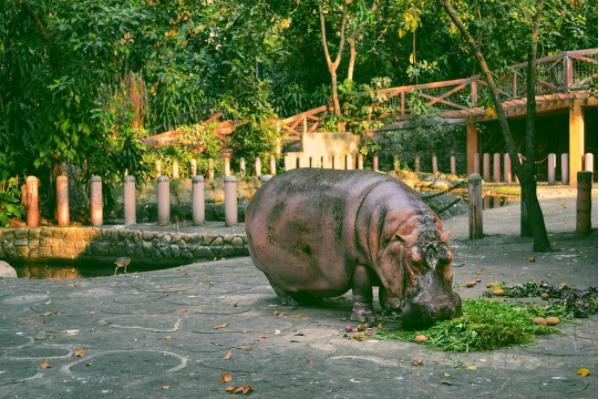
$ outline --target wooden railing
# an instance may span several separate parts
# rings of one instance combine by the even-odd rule
[[[381,90],[383,102],[394,110],[398,121],[411,114],[409,96],[415,96],[425,105],[439,110],[442,116],[462,118],[470,116],[469,111],[479,107],[483,104],[482,98],[489,95],[486,82],[477,75],[468,78],[390,88]],[[541,58],[536,61],[537,74],[536,95],[544,95],[576,91],[588,89],[597,75],[597,49],[587,49],[561,53],[557,55]],[[522,62],[495,73],[499,93],[502,101],[526,98],[526,74],[527,62]],[[281,131],[286,139],[293,139],[303,132],[318,131],[320,122],[329,110],[330,106],[322,106],[278,121]]]

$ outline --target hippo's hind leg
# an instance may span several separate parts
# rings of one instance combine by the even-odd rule
[[[352,278],[352,286],[353,306],[351,319],[357,321],[370,323],[376,320],[372,305],[373,296],[372,291],[372,281],[368,270],[365,266],[357,265]]]
[[[322,299],[309,294],[301,292],[292,292],[284,289],[279,286],[266,276],[278,297],[281,305],[286,306],[312,305],[320,303]]]

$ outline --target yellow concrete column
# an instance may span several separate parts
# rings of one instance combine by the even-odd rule
[[[576,101],[570,108],[569,115],[569,180],[570,186],[576,186],[577,178],[577,173],[582,170],[582,162],[584,155],[585,146],[584,141],[585,137],[584,118],[584,113],[582,108],[580,102]]]
[[[467,173],[470,174],[474,173],[474,158],[478,151],[478,133],[476,125],[472,123],[468,123],[466,126],[467,142]]]

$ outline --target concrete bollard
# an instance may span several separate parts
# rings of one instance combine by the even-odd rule
[[[357,158],[357,166],[358,170],[363,170],[364,168],[364,158],[362,154],[360,153],[358,153]]]
[[[100,176],[93,175],[90,179],[90,222],[92,226],[101,226],[103,223],[103,203],[102,184],[102,180]]]
[[[479,153],[475,153],[473,159],[473,172],[477,174],[480,174],[480,155]]]
[[[274,176],[275,174],[276,176],[276,159],[274,155],[271,155],[270,158],[270,175]]]
[[[488,153],[484,153],[483,156],[483,175],[482,177],[484,181],[489,182],[490,180],[490,154]]]
[[[432,157],[432,173],[435,174],[438,172],[438,163],[436,154],[433,154]]]
[[[255,171],[255,175],[257,176],[261,176],[262,168],[261,161],[260,157],[256,157],[255,160],[255,166],[254,164]]]
[[[400,159],[399,155],[394,155],[393,160],[393,171],[395,175],[397,175],[399,174],[400,164]]]
[[[511,184],[512,182],[511,161],[509,153],[505,153],[504,156],[504,180],[507,184]]]
[[[245,158],[241,157],[239,160],[239,170],[240,174],[245,175],[246,171],[246,165]]]
[[[584,157],[584,170],[588,172],[594,173],[594,157],[593,153],[586,153]]]
[[[203,176],[196,175],[192,179],[192,216],[194,225],[200,225],[204,224],[205,220],[205,185]]]
[[[197,164],[195,159],[192,159],[190,162],[191,176],[192,178],[197,175]]]
[[[135,176],[124,176],[124,215],[125,225],[131,225],[136,223],[136,199],[135,180]]]
[[[555,175],[556,169],[556,154],[552,153],[551,152],[548,156],[548,184],[553,185],[556,183]]]
[[[225,176],[229,176],[231,175],[230,158],[230,154],[226,153],[224,156],[224,162],[223,175]]]
[[[26,192],[27,214],[27,227],[37,227],[39,224],[39,181],[37,177],[33,176],[28,176],[26,179]]]
[[[348,170],[353,170],[354,168],[354,159],[353,154],[346,154],[345,159],[345,169]]]
[[[569,184],[569,169],[568,171],[569,163],[569,157],[568,153],[562,153],[561,156],[561,183],[565,185]]]
[[[479,239],[483,237],[483,211],[482,188],[481,176],[475,173],[469,176],[468,181],[469,203],[468,211],[469,221],[469,237],[471,240],[475,239]]]
[[[493,156],[493,181],[496,182],[500,182],[501,180],[501,157],[499,153],[494,153]]]
[[[214,164],[214,160],[213,159],[209,159],[208,162],[208,180],[210,181],[214,180],[215,174]]]
[[[170,197],[169,178],[166,176],[159,176],[157,180],[157,195],[158,217],[158,224],[163,226],[170,224]]]
[[[577,173],[577,191],[576,214],[576,233],[583,234],[591,231],[591,216],[592,202],[591,198],[592,180],[593,173],[589,171],[582,171]]]
[[[70,222],[69,207],[69,198],[68,181],[68,177],[64,175],[59,175],[56,180],[57,198],[57,221],[59,226],[68,226]]]
[[[160,176],[162,173],[162,161],[158,160],[157,159],[155,166],[155,168],[156,176]]]
[[[414,170],[417,174],[418,173],[420,172],[420,156],[416,156],[415,159],[415,166]]]
[[[237,180],[235,176],[225,176],[224,181],[224,191],[225,213],[225,222],[226,226],[232,226],[238,224],[237,199]]]
[[[379,159],[377,155],[374,155],[373,158],[373,170],[376,172],[380,171],[379,170]]]
[[[451,175],[456,175],[456,158],[454,154],[450,155],[450,171]]]
[[[172,164],[172,178],[175,179],[179,179],[179,165],[177,161],[174,161]]]

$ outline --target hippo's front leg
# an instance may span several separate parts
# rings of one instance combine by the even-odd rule
[[[355,321],[366,322],[374,322],[376,319],[375,315],[373,311],[372,302],[373,297],[372,290],[372,282],[368,270],[365,266],[357,265],[352,278],[352,286],[353,306],[351,319]]]

